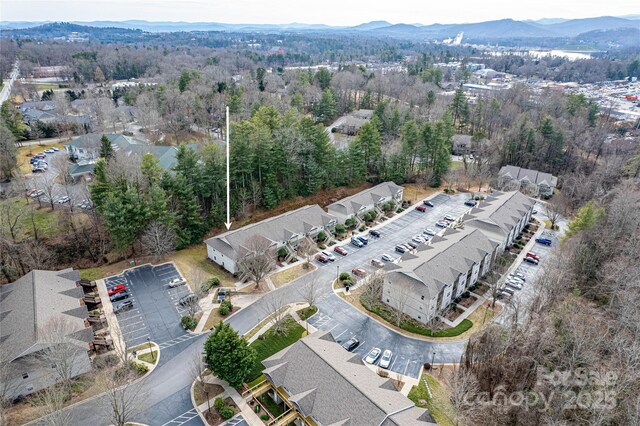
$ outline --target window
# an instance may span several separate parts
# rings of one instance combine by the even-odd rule
[[[389,303],[389,299],[387,297],[386,302]]]
[[[421,300],[424,300],[424,295],[422,295],[421,298]]]
[[[28,373],[23,373],[22,376],[23,379],[27,379],[29,377]]]

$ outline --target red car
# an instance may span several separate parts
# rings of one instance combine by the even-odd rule
[[[426,212],[426,207],[424,205],[420,205],[415,208],[418,211],[422,212]]]
[[[122,292],[126,290],[125,285],[117,285],[108,290],[108,295],[111,296]]]
[[[321,254],[320,254],[316,256],[316,260],[317,260],[322,263],[328,263],[329,261],[329,259],[325,256]]]
[[[364,269],[360,268],[356,268],[352,269],[352,275],[363,277],[367,275],[366,271]]]
[[[537,260],[540,261],[540,256],[532,252],[528,252],[527,254],[526,252],[526,257],[529,257]]]
[[[348,255],[348,251],[343,248],[338,246],[337,245],[334,249],[335,252],[343,256],[344,256]]]

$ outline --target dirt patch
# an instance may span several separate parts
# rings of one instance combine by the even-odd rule
[[[457,304],[460,305],[466,308],[467,308],[477,301],[477,299],[475,297],[471,296],[470,297],[464,298],[461,301],[461,302]]]
[[[277,287],[281,287],[302,276],[317,269],[317,267],[311,263],[307,264],[303,263],[287,269],[273,274],[270,278],[273,284]]]
[[[211,406],[211,411],[205,411],[204,414],[208,424],[212,426],[217,426],[228,420],[222,418],[218,412]],[[231,398],[227,397],[225,400],[225,403],[233,408],[236,414],[240,411],[237,406]]]
[[[413,204],[414,203],[422,199],[424,199],[433,195],[436,193],[441,191],[441,188],[433,188],[427,185],[420,183],[408,183],[403,185],[404,187],[403,199]]]
[[[209,330],[218,325],[220,321],[224,321],[226,319],[231,315],[241,309],[234,305],[231,312],[225,316],[220,315],[218,307],[212,308],[206,320],[203,330]]]
[[[204,403],[207,399],[207,391],[208,393],[208,397],[211,399],[224,392],[224,388],[217,384],[207,383],[203,384],[198,381],[194,387],[194,398],[197,405]]]
[[[461,309],[456,307],[456,308],[451,309],[446,315],[445,318],[450,321],[453,321],[459,317],[464,311]]]

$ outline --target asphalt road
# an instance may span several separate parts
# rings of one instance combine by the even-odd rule
[[[5,82],[1,92],[0,93],[0,104],[8,100],[12,89],[12,86],[15,80],[19,75],[19,61],[16,61],[13,68],[8,81]]]
[[[364,357],[371,348],[391,349],[395,355],[389,370],[414,377],[418,377],[421,364],[433,359],[437,362],[457,362],[464,349],[464,342],[450,343],[432,343],[400,335],[372,319],[334,294],[331,288],[332,282],[341,272],[360,267],[372,272],[371,259],[379,259],[385,252],[397,258],[394,248],[397,244],[410,241],[412,236],[419,234],[426,228],[438,229],[434,224],[447,214],[458,217],[471,209],[463,204],[469,195],[450,196],[441,194],[431,198],[434,205],[424,213],[414,210],[379,228],[383,236],[378,239],[369,238],[369,244],[362,248],[357,248],[348,243],[344,246],[350,253],[344,257],[336,254],[336,261],[325,264],[317,262],[319,269],[288,285],[276,290],[236,314],[227,321],[241,334],[246,334],[268,314],[268,301],[270,297],[282,298],[285,304],[301,301],[299,288],[314,280],[320,283],[322,296],[317,303],[320,312],[310,319],[310,323],[321,330],[330,331],[336,340],[343,341],[356,335],[362,344],[354,351]]]

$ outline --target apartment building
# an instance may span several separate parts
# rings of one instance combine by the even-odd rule
[[[498,187],[503,189],[512,190],[520,190],[525,193],[535,196],[541,196],[550,197],[557,185],[557,177],[550,174],[514,166],[508,165],[502,167],[498,174]]]
[[[348,219],[358,216],[360,219],[367,211],[376,210],[382,214],[382,205],[388,201],[394,201],[397,205],[402,202],[404,188],[392,182],[385,182],[343,199],[331,204],[326,208],[329,214],[336,217],[339,223],[343,223]]]

